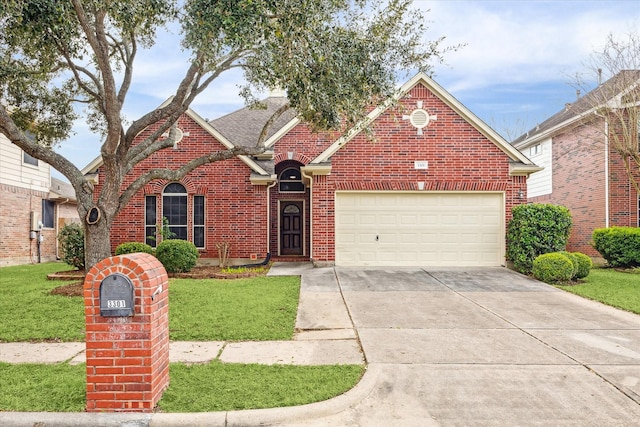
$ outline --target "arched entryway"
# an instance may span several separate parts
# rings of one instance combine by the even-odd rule
[[[271,243],[277,246],[276,256],[291,257],[303,257],[308,256],[309,219],[308,215],[309,191],[303,179],[300,168],[302,164],[294,160],[286,160],[276,165],[276,173],[278,177],[277,185],[273,188],[271,193],[273,222],[271,223],[272,237]]]

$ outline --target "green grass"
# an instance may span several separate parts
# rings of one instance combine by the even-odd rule
[[[585,283],[576,285],[566,286],[556,286],[559,288],[586,298],[599,301],[605,304],[638,314],[640,314],[640,274],[637,272],[621,272],[614,269],[606,268],[594,268],[586,278],[584,279]]]
[[[299,405],[325,400],[343,393],[353,387],[361,377],[365,368],[359,365],[311,366],[225,364],[215,361],[208,364],[189,365],[174,363],[170,365],[170,385],[159,403],[159,409],[165,412],[202,412],[265,408]],[[49,365],[35,364],[22,364],[14,365],[0,362],[0,411],[39,412],[82,412],[85,408],[86,377],[84,364],[72,366],[65,363]]]
[[[170,369],[170,385],[158,404],[161,411],[168,412],[202,412],[279,407],[299,405],[325,400],[343,393],[353,387],[361,377],[364,371],[364,365],[306,366],[238,364],[226,364],[214,361],[208,364],[197,365],[171,364]]]
[[[0,362],[0,411],[37,412],[83,412],[86,405],[85,395],[86,391],[86,368],[84,364],[72,366],[65,363],[48,365],[40,364],[9,364]]]
[[[214,280],[172,279],[169,286],[169,299],[170,339],[177,341],[221,341],[264,340],[290,340],[293,336],[299,296],[300,281],[299,277],[257,277],[248,279]]]
[[[300,281],[298,277],[257,277],[248,279],[216,280],[171,279],[169,286],[170,339],[197,341],[286,340],[292,338],[297,310]],[[0,342],[51,341],[84,341],[85,334],[83,298],[51,295],[51,290],[68,282],[46,280],[46,275],[53,272],[68,270],[68,265],[59,263],[42,264],[0,268]]]
[[[71,298],[62,296],[48,294],[51,290],[68,282],[52,281],[45,279],[47,274],[71,269],[68,265],[60,263],[46,263],[41,264],[5,267],[0,269],[0,341],[12,342],[19,341],[84,341],[85,331],[84,306],[82,297]]]

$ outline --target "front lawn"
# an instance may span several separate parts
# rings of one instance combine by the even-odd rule
[[[296,319],[300,280],[296,277],[257,277],[253,278],[227,280],[221,279],[171,279],[169,286],[169,324],[171,340],[208,341],[277,340],[288,340],[292,338]],[[51,341],[73,342],[85,340],[85,332],[83,298],[51,294],[52,290],[69,282],[47,280],[46,275],[50,273],[70,269],[66,264],[56,263],[40,264],[0,268],[0,342]]]
[[[211,363],[191,365],[172,363],[170,367],[170,386],[159,403],[159,409],[166,412],[197,412],[276,407],[305,404],[328,399],[349,390],[358,382],[365,369],[364,365],[298,366],[227,364],[215,360]],[[220,280],[171,279],[169,286],[169,317],[170,339],[198,341],[289,340],[293,335],[299,295],[300,281],[298,277],[258,277],[246,279]],[[51,294],[51,290],[66,283],[46,280],[46,274],[69,269],[64,263],[43,264],[0,268],[0,342],[31,341],[84,341],[84,317],[83,298]],[[85,406],[86,372],[85,364],[74,366],[65,363],[49,365],[0,363],[0,411],[43,411],[72,412],[83,411]]]
[[[572,293],[615,307],[635,313],[640,315],[640,272],[636,270],[635,272],[624,272],[609,268],[593,268],[582,284],[566,286],[556,286],[559,288]]]

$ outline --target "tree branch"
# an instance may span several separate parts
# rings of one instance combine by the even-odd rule
[[[162,168],[152,169],[143,174],[128,186],[121,194],[119,198],[119,208],[126,205],[133,196],[148,183],[155,179],[163,179],[173,181],[178,181],[195,169],[206,164],[226,160],[241,155],[256,155],[262,153],[265,149],[246,147],[236,147],[232,149],[215,152],[192,160],[175,170]]]
[[[290,109],[290,105],[288,102],[282,106],[268,119],[263,128],[260,134],[256,144],[257,147],[263,147],[265,141],[269,131],[274,122],[279,118],[287,111]]]

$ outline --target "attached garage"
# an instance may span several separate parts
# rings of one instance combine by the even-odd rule
[[[336,266],[498,266],[504,264],[505,219],[504,192],[348,192],[336,192],[335,199],[335,210]]]

